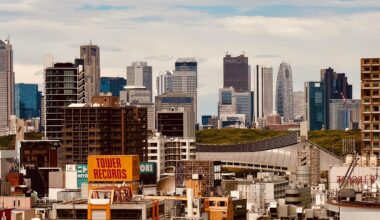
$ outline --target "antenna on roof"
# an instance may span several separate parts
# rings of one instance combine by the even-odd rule
[[[10,41],[10,36],[8,35],[6,40],[5,40],[7,43],[8,45]]]
[[[90,40],[90,45],[92,45],[92,40]]]

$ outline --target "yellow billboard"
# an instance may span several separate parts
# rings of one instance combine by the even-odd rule
[[[139,181],[139,173],[140,169],[139,162],[139,155],[89,155],[88,158],[88,182],[114,182],[135,181]]]

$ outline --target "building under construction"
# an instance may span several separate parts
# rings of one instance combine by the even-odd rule
[[[84,104],[74,104],[64,108],[64,126],[62,132],[62,152],[61,165],[70,164],[86,164],[88,155],[94,154],[111,155],[140,155],[140,161],[146,161],[147,157],[147,109],[133,106],[119,107],[113,99],[115,97],[105,96],[101,98],[95,98],[92,100],[97,102],[90,105]]]

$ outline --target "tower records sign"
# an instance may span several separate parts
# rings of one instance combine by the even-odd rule
[[[139,173],[140,169],[139,162],[139,157],[136,155],[89,155],[88,158],[88,181],[95,182],[114,182],[135,181],[139,180]]]

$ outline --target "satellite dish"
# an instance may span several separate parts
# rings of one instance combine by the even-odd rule
[[[363,190],[368,190],[368,185],[366,184],[364,184],[363,188],[365,189]]]

